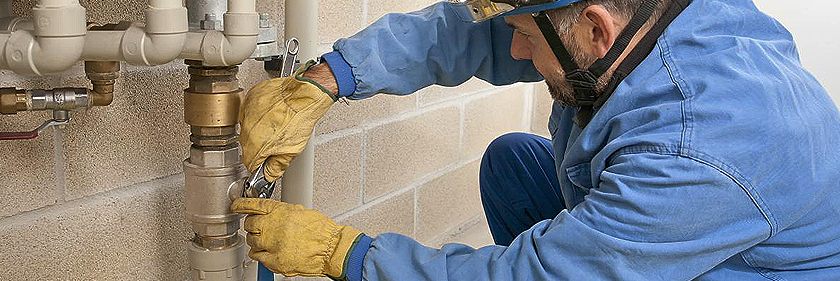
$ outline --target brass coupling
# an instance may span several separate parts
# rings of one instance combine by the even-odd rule
[[[186,123],[193,126],[206,127],[224,127],[235,126],[238,122],[238,116],[241,103],[241,97],[242,89],[234,92],[220,93],[215,93],[211,94],[187,91],[184,92],[184,98],[185,114],[184,119]]]
[[[236,77],[238,66],[224,67],[211,67],[203,66],[200,61],[187,60],[190,77],[189,87],[184,92],[185,122],[193,127],[191,139],[195,145],[203,147],[208,146],[217,147],[235,145],[238,140],[235,127],[238,123],[240,108],[244,91],[239,85],[239,81]]]
[[[0,113],[5,114],[15,114],[19,111],[27,111],[27,106],[26,102],[27,100],[25,91],[12,88],[0,88]]]
[[[115,85],[116,81],[119,77],[120,67],[120,63],[115,61],[85,61],[85,69],[86,75],[93,85],[90,97],[90,106],[108,106],[113,102]]]

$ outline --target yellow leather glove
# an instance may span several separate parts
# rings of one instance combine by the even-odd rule
[[[243,153],[243,161],[249,171],[253,172],[266,161],[266,167],[264,172],[266,180],[272,182],[281,177],[293,158],[297,156],[305,147],[310,138],[316,123],[336,100],[335,96],[314,81],[301,77],[303,73],[314,65],[314,61],[309,61],[306,66],[292,77],[273,79],[261,82],[250,89],[244,101],[240,115],[241,133],[240,139]]]
[[[241,214],[250,214],[246,217],[244,228],[248,233],[246,239],[251,248],[248,256],[260,262],[273,271],[288,277],[297,276],[327,276],[338,279],[344,278],[347,260],[353,246],[363,234],[350,226],[339,225],[322,213],[297,205],[269,199],[247,198],[240,198],[233,201],[232,211]]]

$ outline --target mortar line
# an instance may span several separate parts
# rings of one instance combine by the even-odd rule
[[[360,185],[360,192],[359,196],[360,200],[358,206],[364,205],[366,199],[365,196],[366,179],[368,146],[367,139],[367,131],[363,129],[361,135],[362,141],[361,156],[360,171],[361,175]]]
[[[111,201],[115,197],[123,198],[134,197],[158,190],[170,183],[176,183],[173,188],[177,188],[183,185],[184,173],[177,174],[156,179],[106,191],[92,195],[67,201],[63,204],[59,205],[50,205],[36,209],[27,211],[8,217],[0,218],[0,225],[9,226],[14,226],[26,224],[39,218],[49,215],[102,202]]]
[[[457,107],[464,103],[480,99],[497,93],[505,90],[508,87],[506,86],[473,95],[464,99],[456,99],[421,108],[414,110],[410,110],[394,115],[378,120],[359,124],[349,128],[328,133],[320,134],[316,140],[316,144],[320,144],[335,139],[348,136],[357,132],[359,127],[363,130],[367,130],[381,126],[407,120],[430,112],[449,107]]]
[[[467,230],[481,223],[483,219],[483,214],[479,213],[472,216],[468,218],[459,224],[442,231],[440,235],[432,238],[427,241],[431,246],[438,247],[442,246],[447,243],[454,243],[452,242],[443,242],[443,241],[452,239],[462,234]]]
[[[369,0],[362,0],[362,4],[361,2],[362,8],[362,16],[361,14],[362,24],[363,26],[367,26],[369,22],[369,9],[368,4],[369,6]]]
[[[418,228],[419,207],[420,207],[418,203],[418,187],[415,186],[413,189],[414,194],[413,195],[413,206],[414,204],[413,213],[412,238],[417,236]]]
[[[454,101],[463,100],[472,100],[471,98],[490,91],[494,91],[498,89],[506,89],[520,85],[518,84],[510,84],[512,85],[498,86],[493,86],[489,87],[465,92],[458,95],[453,95],[453,97],[449,97],[430,102],[426,104],[420,104],[419,108],[423,108],[437,105],[437,104]]]
[[[66,200],[66,174],[65,167],[64,142],[63,125],[58,127],[54,127],[54,137],[53,141],[54,145],[54,166],[55,188],[55,197],[56,201],[55,204],[63,204]]]
[[[321,145],[335,140],[341,138],[351,136],[357,134],[363,133],[363,128],[358,125],[352,127],[328,133],[320,134],[312,137],[311,142],[315,145]]]
[[[481,159],[481,156],[462,161],[458,161],[447,165],[442,168],[427,174],[399,189],[393,191],[382,195],[372,200],[334,217],[336,221],[347,219],[347,218],[362,212],[385,201],[415,188],[415,194],[417,192],[416,188],[426,184],[449,173],[461,168],[473,162]]]

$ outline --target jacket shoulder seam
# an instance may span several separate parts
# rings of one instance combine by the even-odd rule
[[[691,148],[691,141],[693,134],[693,115],[691,99],[691,92],[690,87],[687,82],[683,79],[681,74],[673,59],[671,49],[668,40],[668,30],[666,29],[663,33],[657,45],[660,51],[660,58],[672,82],[680,93],[682,97],[681,105],[682,123],[682,131],[680,143],[680,148],[687,150]]]

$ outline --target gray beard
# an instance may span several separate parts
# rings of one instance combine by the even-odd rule
[[[554,101],[563,106],[570,107],[574,107],[579,106],[575,98],[574,91],[569,83],[564,77],[565,73],[555,72],[550,75],[545,76],[545,82]],[[580,68],[585,69],[591,67],[597,59],[586,55],[573,39],[571,34],[560,34],[566,48]],[[596,83],[595,89],[596,97],[600,97],[603,93],[614,72],[613,70],[608,70],[605,74],[600,77]]]

